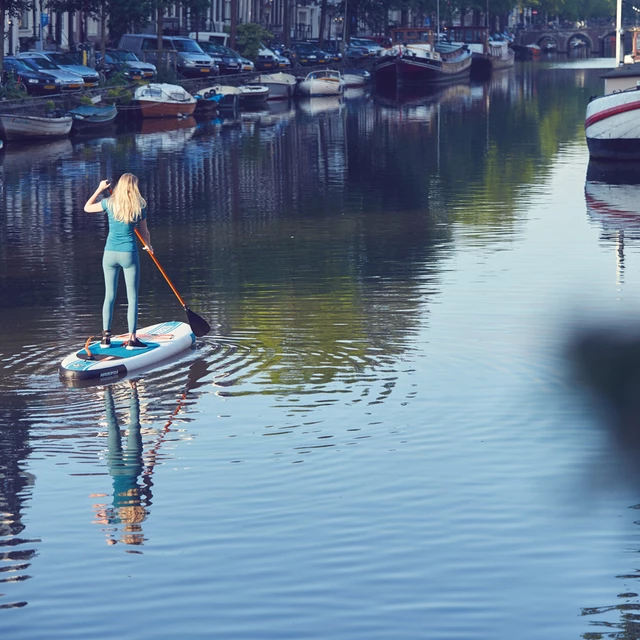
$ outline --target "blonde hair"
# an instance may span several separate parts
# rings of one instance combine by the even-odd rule
[[[136,222],[142,217],[142,211],[146,206],[146,201],[141,195],[138,186],[138,178],[130,173],[125,173],[120,178],[107,202],[115,220],[129,224]]]

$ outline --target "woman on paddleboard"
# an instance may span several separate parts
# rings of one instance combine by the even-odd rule
[[[144,241],[144,249],[153,252],[146,220],[146,201],[139,192],[137,176],[126,172],[121,177],[108,198],[97,201],[101,193],[111,187],[109,181],[103,179],[94,193],[87,201],[83,210],[88,213],[97,213],[104,212],[108,215],[109,231],[103,254],[103,268],[105,283],[105,295],[102,314],[103,318],[102,347],[109,347],[111,343],[111,327],[120,269],[124,272],[128,303],[127,319],[128,323],[129,339],[126,345],[126,349],[143,349],[148,346],[136,338],[138,309],[139,258],[134,231],[138,229]]]

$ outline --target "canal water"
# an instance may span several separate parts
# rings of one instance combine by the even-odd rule
[[[638,187],[589,164],[582,121],[590,95],[601,93],[604,63],[525,63],[482,84],[457,85],[429,95],[400,96],[351,91],[344,97],[276,105],[234,120],[149,121],[96,138],[64,140],[29,148],[7,145],[0,156],[0,629],[6,639],[169,638],[388,640],[637,637],[640,602],[637,451],[626,429],[635,427],[632,398],[620,412],[607,411],[605,395],[584,392],[566,356],[575,334],[586,327],[605,328],[604,341],[640,318],[640,228],[632,213]],[[103,386],[70,389],[57,378],[62,357],[101,330],[103,217],[83,213],[83,204],[102,178],[114,179],[127,170],[136,174],[149,205],[149,224],[156,255],[191,308],[209,320],[214,330],[182,357],[138,378]],[[142,253],[140,324],[184,318],[184,312],[152,262]],[[617,372],[633,396],[633,357],[621,368],[598,345],[577,352],[591,363],[581,373]],[[126,306],[122,284],[114,330],[126,330]]]

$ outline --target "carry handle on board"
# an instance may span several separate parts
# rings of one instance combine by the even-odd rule
[[[138,229],[134,227],[135,234],[141,242],[149,255],[167,282],[186,312],[189,325],[196,337],[202,337],[206,335],[210,332],[210,325],[201,317],[190,309],[188,307],[169,278],[152,251],[147,246]],[[111,187],[108,187],[109,193],[113,193]]]

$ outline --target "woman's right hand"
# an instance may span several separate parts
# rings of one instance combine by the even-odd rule
[[[103,191],[109,188],[110,186],[110,181],[108,180],[102,180],[99,185],[99,188],[98,186],[99,191]]]

